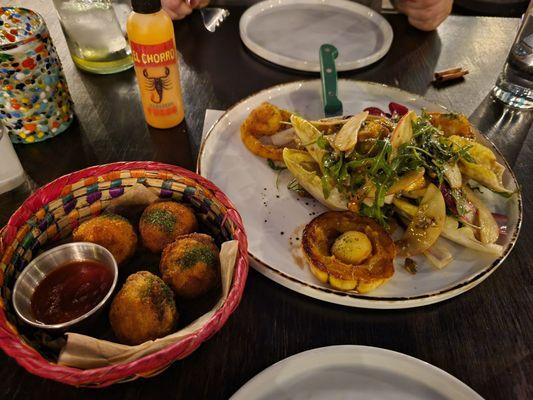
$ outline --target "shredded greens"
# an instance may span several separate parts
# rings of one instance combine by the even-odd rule
[[[293,191],[297,193],[302,196],[303,196],[307,195],[307,191],[298,183],[297,179],[292,179],[288,184],[287,186],[288,190]]]
[[[470,162],[474,161],[468,152],[470,146],[458,148],[434,126],[430,122],[428,114],[424,113],[413,124],[413,136],[410,141],[399,146],[395,156],[391,160],[392,146],[388,138],[376,139],[371,147],[363,151],[354,151],[348,155],[334,150],[322,134],[316,141],[317,146],[327,151],[322,160],[322,172],[321,181],[324,198],[328,198],[333,188],[337,188],[339,192],[349,199],[356,199],[361,200],[369,195],[374,198],[373,205],[361,204],[359,210],[360,214],[371,217],[377,220],[383,225],[387,225],[388,211],[385,202],[387,194],[392,185],[404,174],[422,167],[426,169],[426,173],[439,187],[444,181],[444,171],[446,163],[456,163],[460,158]],[[454,197],[460,199],[463,193],[454,193]],[[462,208],[458,213],[467,213]],[[463,204],[462,200],[457,203]]]
[[[287,167],[278,165],[271,159],[267,159],[267,163],[272,170],[277,171],[276,181],[275,183],[276,189],[280,190],[279,189],[279,183],[281,172],[287,169]]]
[[[285,166],[280,166],[275,163],[272,159],[267,159],[268,166],[272,169],[276,171],[281,171],[287,169]]]
[[[434,126],[430,122],[428,114],[424,112],[413,124],[413,140],[400,146],[395,162],[399,164],[399,171],[400,173],[415,169],[419,167],[423,167],[429,172],[430,176],[436,178],[439,184],[443,183],[445,165],[449,163],[455,163],[461,158],[471,162],[475,162],[468,152],[471,146],[466,146],[459,149]]]

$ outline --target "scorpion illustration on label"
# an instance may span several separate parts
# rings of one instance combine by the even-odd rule
[[[157,104],[161,103],[163,97],[163,93],[165,89],[169,89],[172,87],[169,79],[170,71],[168,67],[165,67],[163,76],[153,77],[149,76],[147,70],[143,68],[143,74],[146,79],[146,88],[151,91],[156,91],[157,97],[154,93],[151,97],[151,101]]]

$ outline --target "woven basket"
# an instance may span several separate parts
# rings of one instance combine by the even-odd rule
[[[12,216],[0,235],[0,283],[1,289],[0,312],[0,345],[5,352],[32,374],[76,386],[101,387],[142,377],[153,376],[166,368],[174,361],[186,357],[222,327],[241,299],[248,271],[247,241],[240,217],[232,204],[218,188],[204,178],[179,167],[153,162],[120,162],[90,168],[64,176],[43,187],[30,196]],[[18,331],[25,329],[16,318],[12,308],[11,291],[18,275],[45,243],[67,236],[83,221],[101,213],[112,199],[119,197],[134,185],[139,183],[157,190],[160,197],[190,202],[203,219],[218,228],[225,239],[237,239],[240,245],[231,288],[225,303],[206,324],[180,341],[157,352],[128,363],[93,369],[84,370],[59,365],[45,358],[45,352]]]

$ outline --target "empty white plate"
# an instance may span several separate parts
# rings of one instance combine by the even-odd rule
[[[319,49],[322,44],[328,43],[334,45],[339,51],[339,56],[336,61],[337,71],[343,71],[355,69],[369,65],[383,57],[391,46],[393,34],[390,24],[377,12],[357,3],[344,0],[267,0],[254,5],[243,14],[240,21],[240,35],[243,42],[252,52],[273,63],[286,67],[304,71],[316,72],[320,71],[319,58]]]
[[[269,367],[246,383],[230,400],[312,400],[316,399],[357,400],[483,400],[476,392],[448,373],[432,365],[401,353],[374,347],[345,345],[319,348],[300,353],[285,359]]]

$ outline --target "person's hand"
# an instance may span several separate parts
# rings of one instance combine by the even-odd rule
[[[436,29],[447,17],[450,13],[453,5],[453,0],[396,0],[395,5],[398,11],[406,15],[410,24],[420,30],[429,31]]]
[[[169,15],[173,20],[177,20],[185,17],[191,13],[193,9],[199,6],[201,0],[161,0],[162,7]]]

